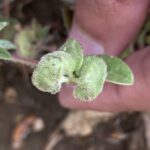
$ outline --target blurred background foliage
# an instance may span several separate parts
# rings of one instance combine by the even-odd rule
[[[30,78],[33,70],[28,66],[15,64],[5,61],[1,61],[0,64],[0,150],[11,150],[15,149],[26,150],[100,150],[150,150],[150,115],[148,112],[144,113],[134,112],[136,113],[127,113],[113,114],[89,111],[69,110],[62,108],[57,101],[57,96],[53,96],[49,94],[40,92],[32,86]],[[0,38],[8,40],[15,44],[16,48],[9,49],[9,51],[14,58],[22,60],[26,62],[32,62],[40,59],[40,57],[50,51],[57,50],[67,38],[71,26],[74,9],[74,0],[0,0],[0,21],[6,21],[10,23],[0,33]],[[143,27],[134,42],[130,43],[129,47],[121,54],[121,58],[125,58],[138,49],[142,48],[150,44],[150,17],[148,16]]]

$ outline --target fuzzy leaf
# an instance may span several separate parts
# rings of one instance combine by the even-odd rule
[[[0,48],[9,49],[15,49],[16,47],[13,43],[7,40],[0,40]]]
[[[7,60],[5,59],[10,59],[11,58],[11,54],[6,50],[2,48],[0,48],[0,59]]]
[[[52,94],[54,94],[60,91],[61,85],[61,84],[69,81],[69,76],[72,76],[72,74],[75,68],[75,64],[74,60],[71,55],[65,52],[61,51],[54,51],[56,52],[45,54],[47,55],[43,56],[35,69],[32,76],[32,82],[36,88],[37,87],[40,90],[45,92],[49,92]]]
[[[8,25],[8,23],[6,22],[0,22],[0,29],[1,31],[4,27]]]
[[[75,71],[77,71],[81,68],[83,61],[83,49],[78,41],[77,41],[73,39],[68,39],[60,49],[61,50],[66,52],[72,55],[73,59],[74,58],[76,62],[76,67]]]
[[[36,57],[37,55],[37,49],[35,41],[36,41],[35,33],[29,28],[25,28],[23,29],[19,32],[18,33],[15,38],[15,42],[17,46],[19,55],[24,57],[27,58],[32,58],[32,59]]]
[[[106,80],[109,82],[117,84],[126,85],[132,85],[134,83],[134,79],[133,74],[131,70],[126,63],[125,63],[119,58],[112,56],[103,55],[99,57],[102,58],[105,62],[107,65],[107,69],[108,73],[107,78]]]
[[[80,77],[79,77],[78,81],[77,86],[74,91],[74,97],[82,101],[91,101],[97,97],[101,92],[103,88],[104,83],[107,75],[107,67],[104,61],[100,58],[96,56],[88,56],[84,58],[84,60],[83,65],[79,74]]]

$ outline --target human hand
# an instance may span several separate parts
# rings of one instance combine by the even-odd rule
[[[135,38],[143,23],[147,15],[150,4],[150,0],[106,0],[91,0],[93,1],[85,0],[77,0],[74,21],[70,35],[72,37],[80,41],[83,46],[85,50],[85,54],[99,54],[106,53],[110,55],[117,55],[128,46],[129,43]],[[125,111],[142,110],[146,110],[150,109],[150,91],[149,93],[150,85],[150,46],[135,53],[129,57],[126,61],[132,69],[134,73],[135,78],[135,82],[133,86],[129,87],[120,86],[116,85],[106,84],[103,91],[97,98],[95,101],[86,103],[75,100],[72,96],[72,86],[64,86],[61,91],[59,95],[59,99],[61,104],[65,107],[75,109],[89,109],[103,111]]]

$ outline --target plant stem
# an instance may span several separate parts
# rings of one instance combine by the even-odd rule
[[[35,68],[37,63],[30,61],[25,60],[16,58],[12,58],[8,61],[10,61],[21,64],[25,65],[32,68]]]
[[[30,60],[27,60],[16,57],[11,57],[13,58],[4,58],[1,60],[8,61],[9,61],[20,64],[27,66],[31,68],[35,68],[37,64],[38,63]]]

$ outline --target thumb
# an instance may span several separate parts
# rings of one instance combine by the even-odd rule
[[[98,54],[104,53],[104,52],[113,55],[118,55],[121,51],[127,47],[130,42],[134,39],[142,25],[148,12],[148,9],[150,5],[150,1],[148,0],[91,0],[93,1],[85,0],[77,0],[76,3],[75,13],[73,25],[70,33],[70,37],[74,38],[81,42],[85,50],[86,55],[87,54],[91,53]]]
[[[120,112],[121,111],[142,111],[149,110],[150,108],[150,91],[149,93],[150,85],[150,66],[150,46],[148,47],[143,49],[137,52],[132,55],[126,60],[127,62],[131,67],[133,71],[135,77],[135,81],[134,85],[129,87],[116,85],[112,84],[105,84],[104,89],[104,90],[94,101],[85,103],[77,100],[73,98],[72,93],[72,87],[66,86],[62,89],[59,95],[59,99],[61,104],[65,107],[75,109],[88,109],[102,111]]]

